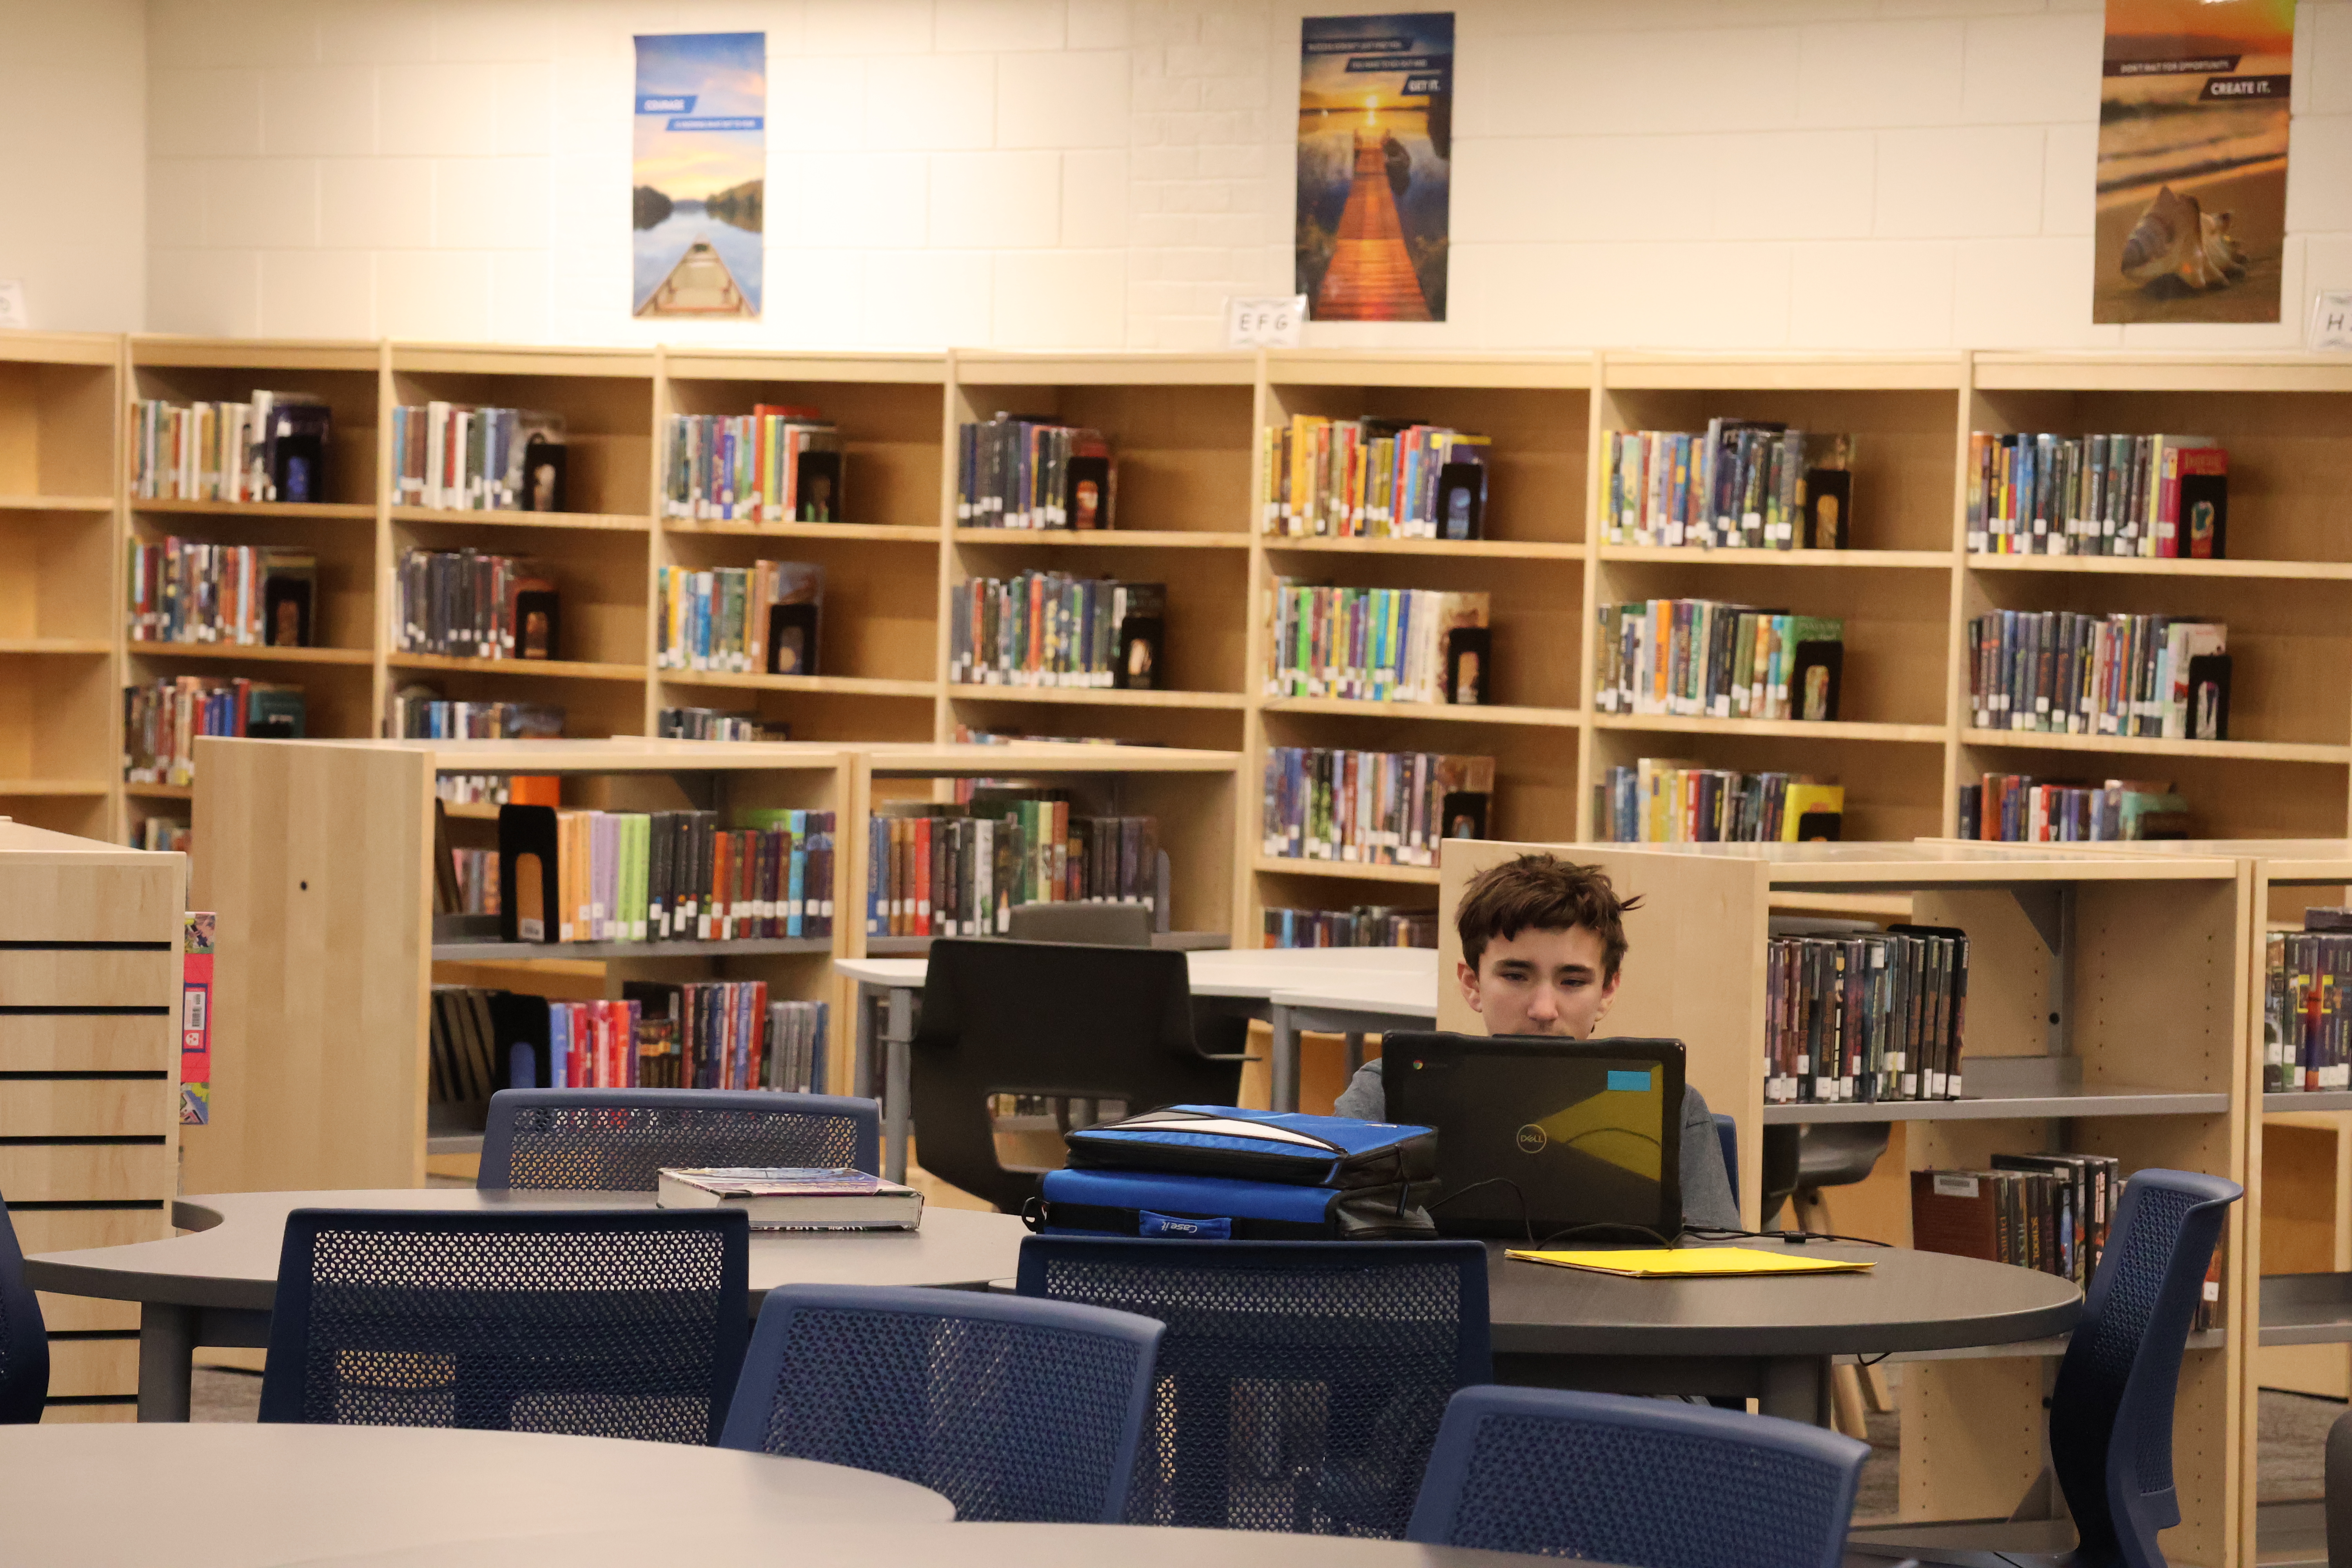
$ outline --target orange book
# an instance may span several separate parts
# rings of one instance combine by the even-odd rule
[[[932,819],[929,817],[913,818],[910,865],[911,879],[914,890],[914,920],[912,934],[924,937],[932,934],[931,908],[931,839]]]
[[[714,835],[714,861],[710,899],[714,915],[709,940],[732,940],[733,910],[731,893],[735,845],[733,834],[722,831]]]

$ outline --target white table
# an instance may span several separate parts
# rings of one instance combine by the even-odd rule
[[[719,1528],[783,1542],[826,1523],[849,1528],[876,1520],[950,1529],[953,1507],[937,1492],[884,1474],[730,1449],[556,1435],[440,1428],[226,1424],[191,1426],[47,1424],[0,1428],[0,1556],[13,1568],[64,1568],[69,1564],[172,1563],[176,1568],[257,1568],[361,1552],[416,1553],[413,1561],[434,1562],[458,1543],[576,1531],[592,1537],[630,1530],[653,1537]],[[692,1561],[653,1551],[641,1563]]]
[[[1438,954],[1427,949],[1334,948],[1330,949],[1244,949],[1187,952],[1191,994],[1269,1021],[1274,1033],[1271,1100],[1276,1110],[1296,1110],[1298,1082],[1297,1033],[1304,1028],[1347,1034],[1351,1065],[1360,1065],[1362,1035],[1402,1026],[1425,1026],[1435,1017]],[[874,1019],[877,999],[885,1014],[879,1039],[885,1128],[885,1176],[903,1181],[906,1162],[914,1006],[928,968],[921,957],[835,960],[836,971],[859,985],[854,1093],[872,1097],[877,1052]]]

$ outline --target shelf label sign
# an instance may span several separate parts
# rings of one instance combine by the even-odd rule
[[[2314,301],[2307,345],[2314,351],[2352,352],[2352,291],[2324,291],[2317,294]]]
[[[1229,347],[1297,347],[1300,342],[1301,326],[1306,315],[1307,300],[1303,294],[1279,297],[1227,297],[1227,342]]]

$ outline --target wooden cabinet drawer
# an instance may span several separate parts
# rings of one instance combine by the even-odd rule
[[[175,1185],[169,1162],[171,1149],[165,1143],[120,1144],[0,1144],[0,1196],[11,1203],[58,1201],[110,1201],[131,1199],[170,1199]]]
[[[165,1077],[137,1079],[0,1079],[0,1137],[167,1136],[177,1124],[174,1086]]]
[[[178,941],[184,906],[182,864],[158,856],[127,863],[124,858],[79,855],[47,860],[12,855],[0,863],[0,941]]]
[[[156,1002],[159,1011],[142,1015],[0,1015],[0,1072],[72,1071],[175,1071],[180,1041],[175,1003]]]
[[[100,1340],[53,1340],[49,1345],[50,1376],[48,1392],[51,1397],[137,1394],[139,1342],[132,1338]]]
[[[166,1238],[173,1235],[166,1205],[159,1203],[152,1207],[11,1211],[9,1216],[24,1253],[29,1255],[118,1246]]]
[[[181,953],[173,949],[82,949],[0,948],[0,1006],[177,1005],[181,973]]]

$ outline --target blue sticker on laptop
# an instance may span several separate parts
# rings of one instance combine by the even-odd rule
[[[1606,1076],[1606,1087],[1609,1091],[1647,1092],[1653,1088],[1653,1069],[1608,1069]]]

